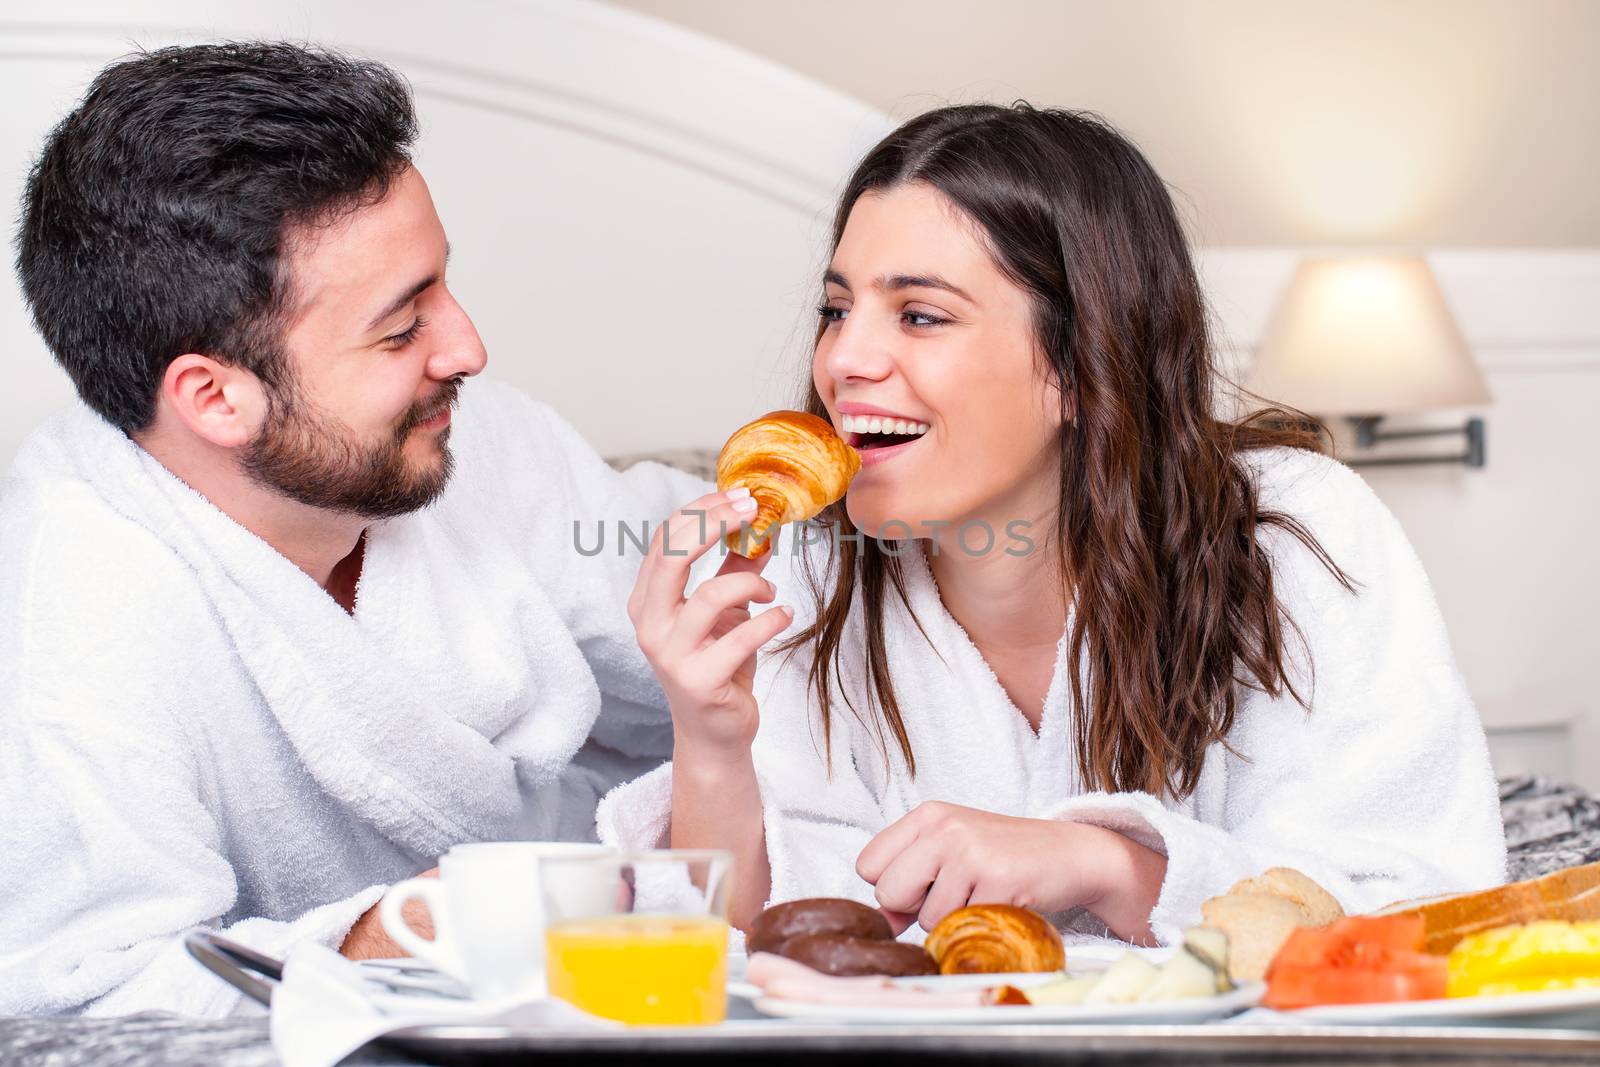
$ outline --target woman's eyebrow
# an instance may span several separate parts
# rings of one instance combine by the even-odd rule
[[[898,274],[889,276],[881,276],[873,281],[874,286],[885,291],[895,291],[913,288],[932,288],[949,292],[971,303],[977,303],[969,294],[958,286],[937,275],[912,275]]]
[[[973,304],[978,304],[972,296],[955,284],[937,275],[927,274],[897,274],[880,276],[873,280],[873,286],[881,291],[896,291],[914,288],[932,288],[949,292]],[[848,291],[852,289],[845,277],[836,270],[830,269],[824,273],[824,282],[836,285]]]

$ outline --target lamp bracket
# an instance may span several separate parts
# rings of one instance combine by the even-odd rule
[[[1464,453],[1433,455],[1427,454],[1394,456],[1354,457],[1344,460],[1350,467],[1440,464],[1463,464],[1471,468],[1482,469],[1486,464],[1486,424],[1481,417],[1472,417],[1459,426],[1397,430],[1379,430],[1382,415],[1350,416],[1357,446],[1362,449],[1371,449],[1383,442],[1427,438],[1465,436],[1466,445]]]

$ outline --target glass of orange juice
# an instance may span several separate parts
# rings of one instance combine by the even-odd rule
[[[541,859],[540,879],[546,910],[547,969],[549,992],[594,1015],[635,1025],[711,1025],[725,1018],[729,928],[727,919],[732,868],[732,854],[716,850],[659,850]]]

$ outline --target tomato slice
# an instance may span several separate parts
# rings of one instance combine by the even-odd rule
[[[1420,915],[1391,916],[1346,918],[1323,928],[1297,928],[1277,954],[1267,972],[1268,990],[1263,1002],[1268,1007],[1284,1010],[1322,1004],[1364,1003],[1441,998],[1446,994],[1447,958],[1421,952],[1426,926]]]
[[[1279,1010],[1290,1010],[1318,1005],[1368,1003],[1444,998],[1446,980],[1444,958],[1416,954],[1416,960],[1408,961],[1404,969],[1382,970],[1363,968],[1342,969],[1335,967],[1274,966],[1268,977],[1268,988],[1263,1000],[1263,1006]]]
[[[1308,966],[1320,963],[1335,963],[1349,955],[1357,944],[1372,948],[1417,952],[1422,949],[1425,935],[1425,920],[1416,914],[1367,917],[1352,917],[1339,920],[1325,927],[1301,927],[1294,930],[1274,959],[1274,964]]]

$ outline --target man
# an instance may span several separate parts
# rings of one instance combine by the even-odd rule
[[[458,841],[591,836],[595,796],[670,751],[670,720],[624,614],[639,558],[574,551],[574,522],[655,520],[706,487],[650,464],[617,476],[550,410],[509,390],[466,381],[485,366],[484,346],[446,283],[447,241],[422,176],[409,162],[417,125],[405,82],[379,64],[277,43],[163,48],[110,66],[49,138],[27,184],[18,243],[18,269],[39,330],[83,401],[27,441],[0,491],[0,905],[0,1012],[227,1011],[235,996],[186,957],[176,934],[205,924],[276,955],[309,938],[365,956],[389,949],[373,910],[386,885],[425,869]]]

